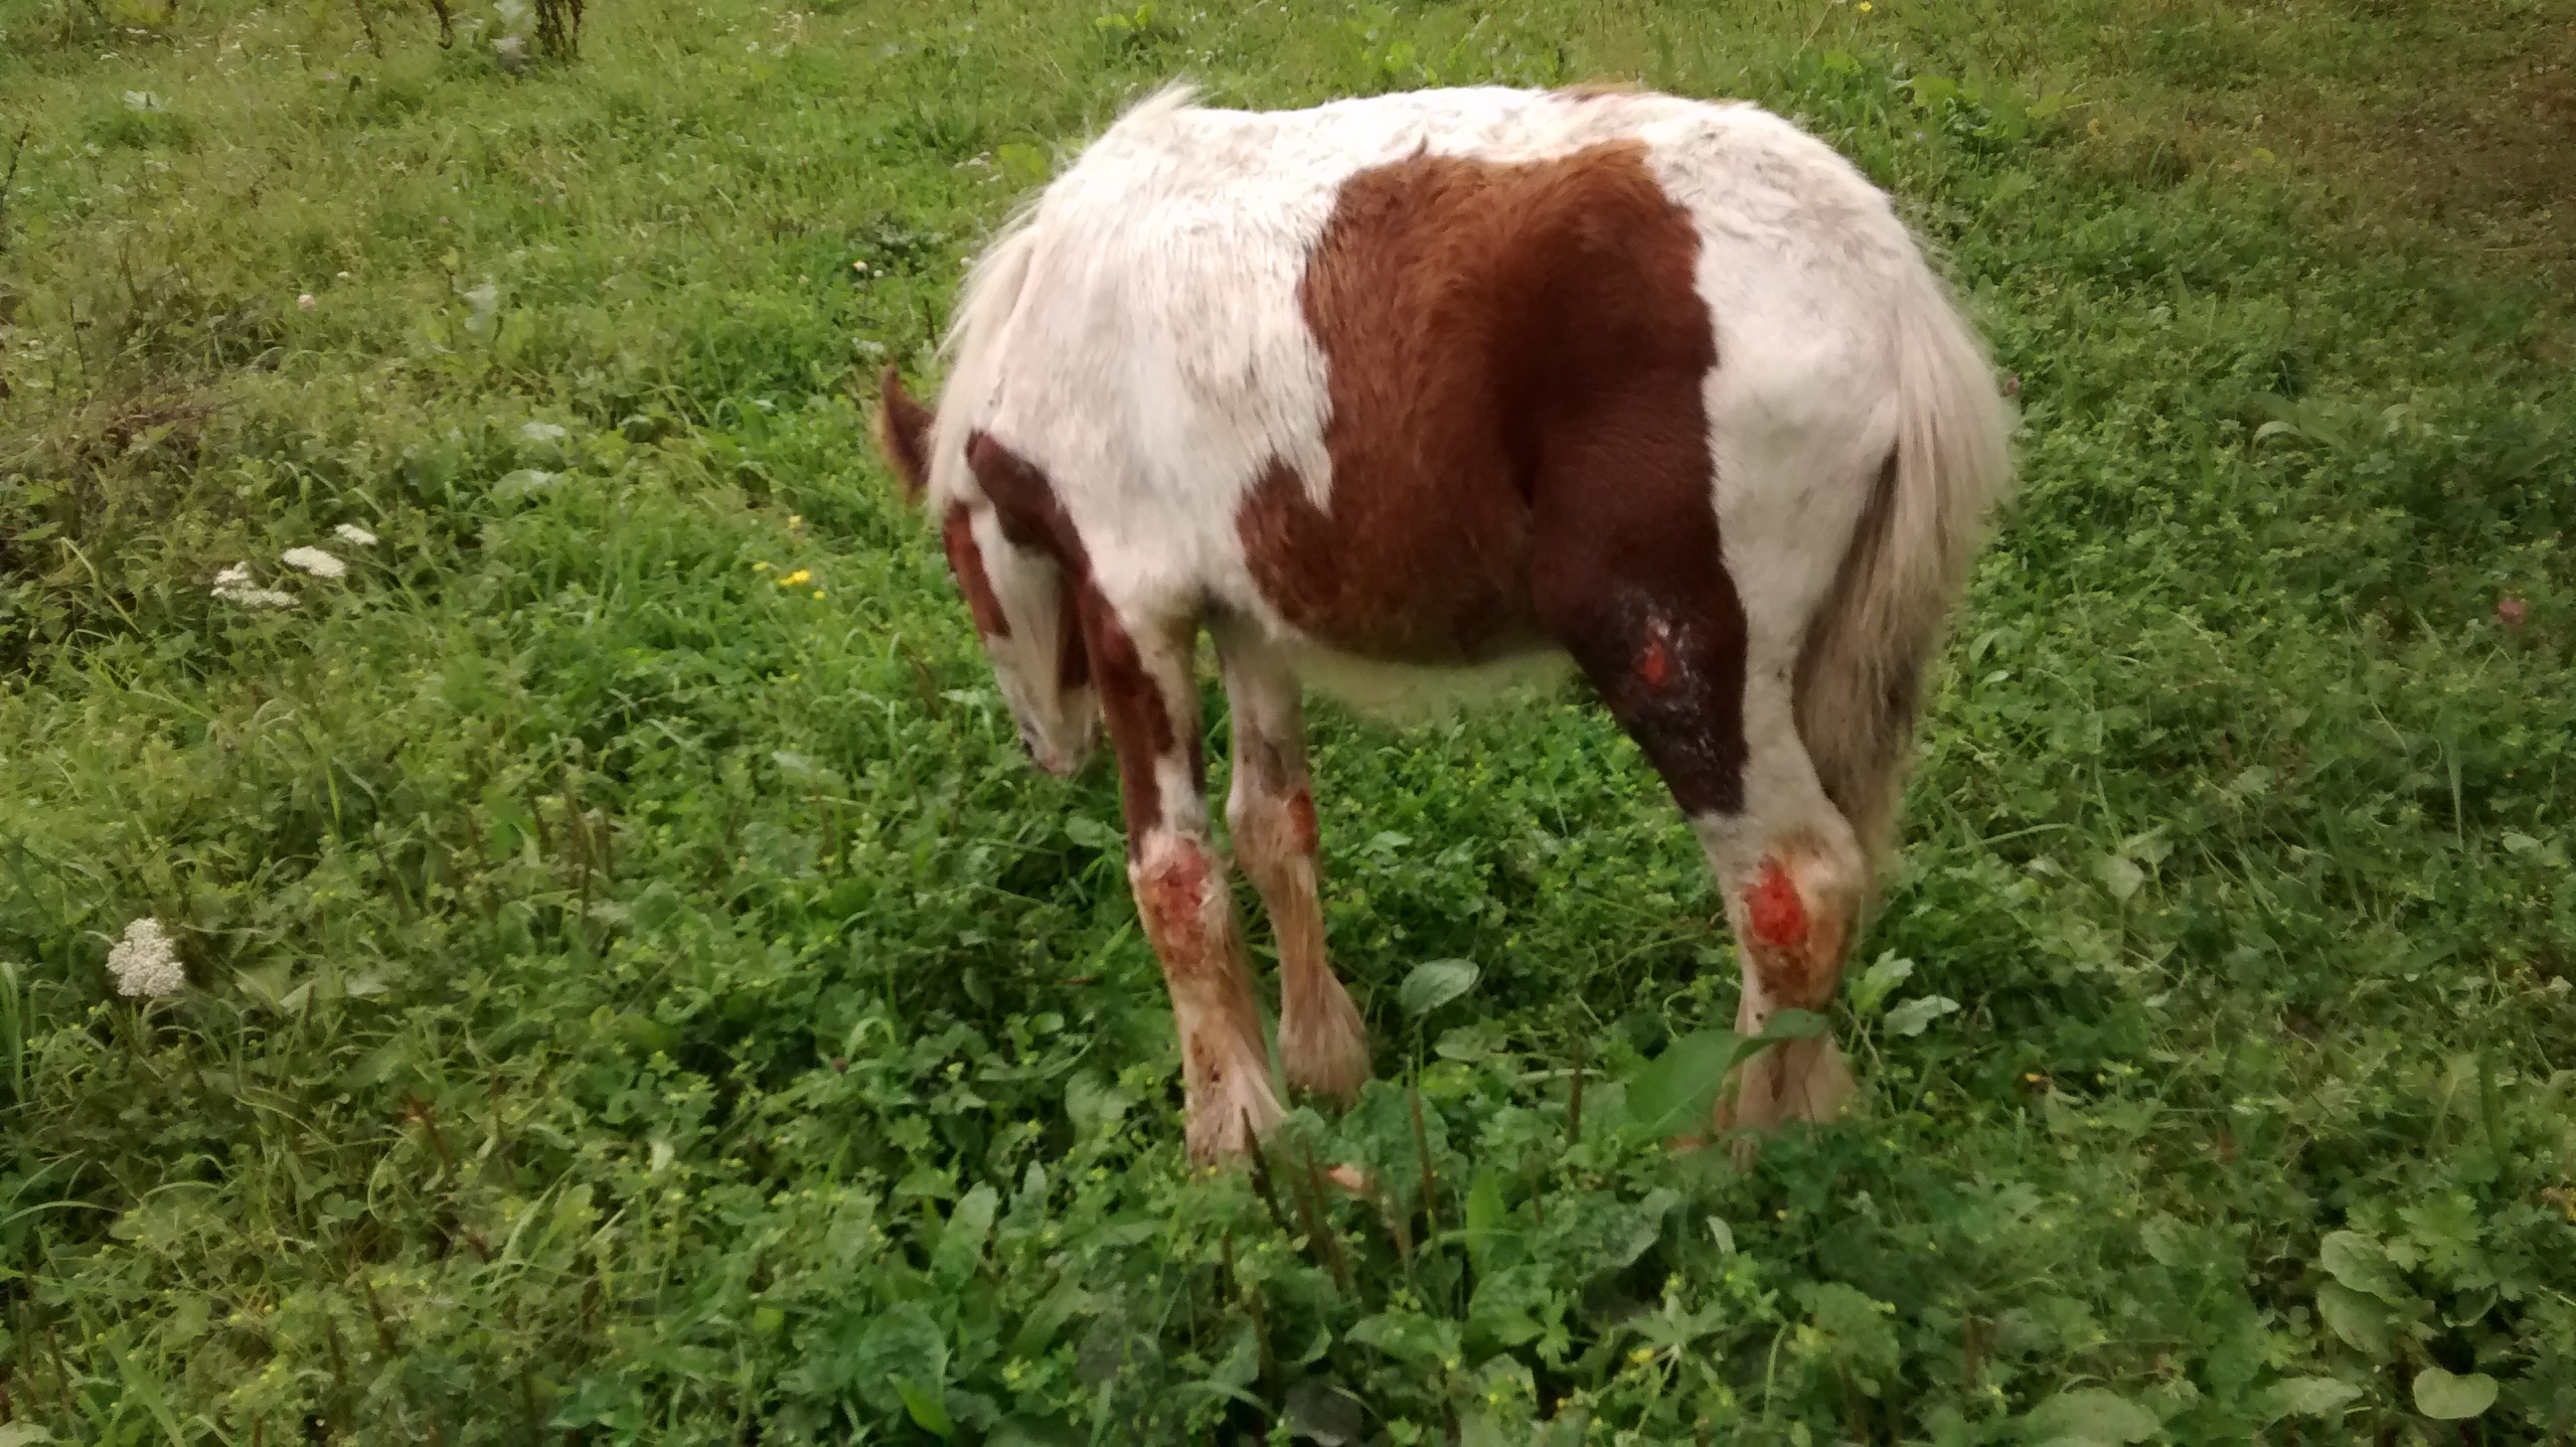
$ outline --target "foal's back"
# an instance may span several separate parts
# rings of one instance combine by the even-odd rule
[[[1409,93],[1273,114],[1201,109],[1163,98],[1130,112],[1048,189],[1031,222],[1036,238],[985,411],[974,423],[1040,465],[1086,539],[1104,591],[1154,608],[1179,589],[1320,649],[1396,664],[1472,663],[1549,644],[1532,612],[1531,533],[1543,518],[1716,503],[1705,393],[1730,353],[1790,397],[1763,403],[1775,415],[1870,390],[1876,380],[1807,386],[1814,373],[1855,370],[1836,348],[1864,343],[1870,272],[1911,256],[1882,198],[1827,148],[1757,109],[1651,95],[1540,93],[1490,88]],[[1670,565],[1716,566],[1709,529],[1652,530],[1695,553]]]

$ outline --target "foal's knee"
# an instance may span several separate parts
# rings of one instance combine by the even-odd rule
[[[1288,865],[1316,857],[1319,839],[1315,810],[1308,786],[1300,779],[1281,788],[1237,790],[1228,801],[1227,819],[1236,857],[1258,883],[1275,876]]]

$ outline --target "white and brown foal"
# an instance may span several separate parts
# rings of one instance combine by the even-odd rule
[[[1837,986],[1908,755],[1920,673],[2008,465],[2005,419],[1984,355],[1883,195],[1826,146],[1762,110],[1647,94],[1466,89],[1391,95],[1278,114],[1202,109],[1170,90],[1128,111],[986,250],[968,279],[949,339],[950,374],[934,418],[886,373],[878,439],[909,492],[926,499],[1027,748],[1050,771],[1076,768],[1104,715],[1121,773],[1133,891],[1177,1011],[1194,1156],[1232,1153],[1281,1115],[1242,937],[1211,830],[1192,664],[1201,629],[1214,636],[1233,720],[1229,834],[1274,923],[1282,969],[1278,1054],[1290,1085],[1347,1098],[1370,1070],[1363,1022],[1327,961],[1301,715],[1302,683],[1363,695],[1443,690],[1539,658],[1571,658],[1667,782],[1715,869],[1745,961],[1739,1029],[1756,1030],[1780,1007],[1824,1008]],[[1850,1086],[1829,1040],[1779,1046],[1746,1068],[1716,1124],[1764,1125],[1831,1115]]]

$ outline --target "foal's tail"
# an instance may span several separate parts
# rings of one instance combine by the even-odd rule
[[[1898,422],[1894,450],[1877,478],[1825,606],[1812,623],[1799,665],[1795,696],[1797,726],[1824,790],[1874,857],[1885,847],[1910,748],[1924,669],[1974,552],[1985,514],[2010,486],[2007,419],[1985,351],[1929,268],[1918,263],[1896,288],[1895,323]]]

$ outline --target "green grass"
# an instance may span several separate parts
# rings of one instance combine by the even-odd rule
[[[26,130],[0,222],[0,1442],[1125,1441],[2544,1441],[2576,1432],[2576,840],[2576,320],[2569,196],[2576,11],[2564,0],[2046,3],[1334,5],[594,5],[577,61],[500,67],[497,13],[341,5],[24,0],[0,10],[0,147]],[[2024,485],[1962,613],[1908,803],[1905,860],[1835,1018],[1864,1075],[1863,1115],[1733,1162],[1669,1153],[1622,1119],[1643,1064],[1732,1011],[1735,967],[1694,845],[1633,748],[1574,696],[1399,733],[1322,710],[1316,738],[1335,956],[1374,1025],[1382,1084],[1343,1120],[1297,1117],[1256,1175],[1187,1171],[1168,1009],[1127,899],[1108,770],[1065,784],[1026,770],[933,545],[871,457],[845,379],[891,358],[917,370],[974,240],[1122,102],[1183,71],[1228,103],[1287,104],[1409,84],[1634,77],[1797,114],[1904,198],[2020,383]],[[170,927],[193,987],[145,1007],[113,994],[106,950],[138,915]],[[1397,988],[1421,963],[1467,959],[1476,987],[1416,1019]],[[1311,1190],[1313,1165],[1373,1162],[1386,1201]],[[297,604],[263,611],[209,595],[234,562]],[[304,544],[351,559],[338,582],[281,567]]]

